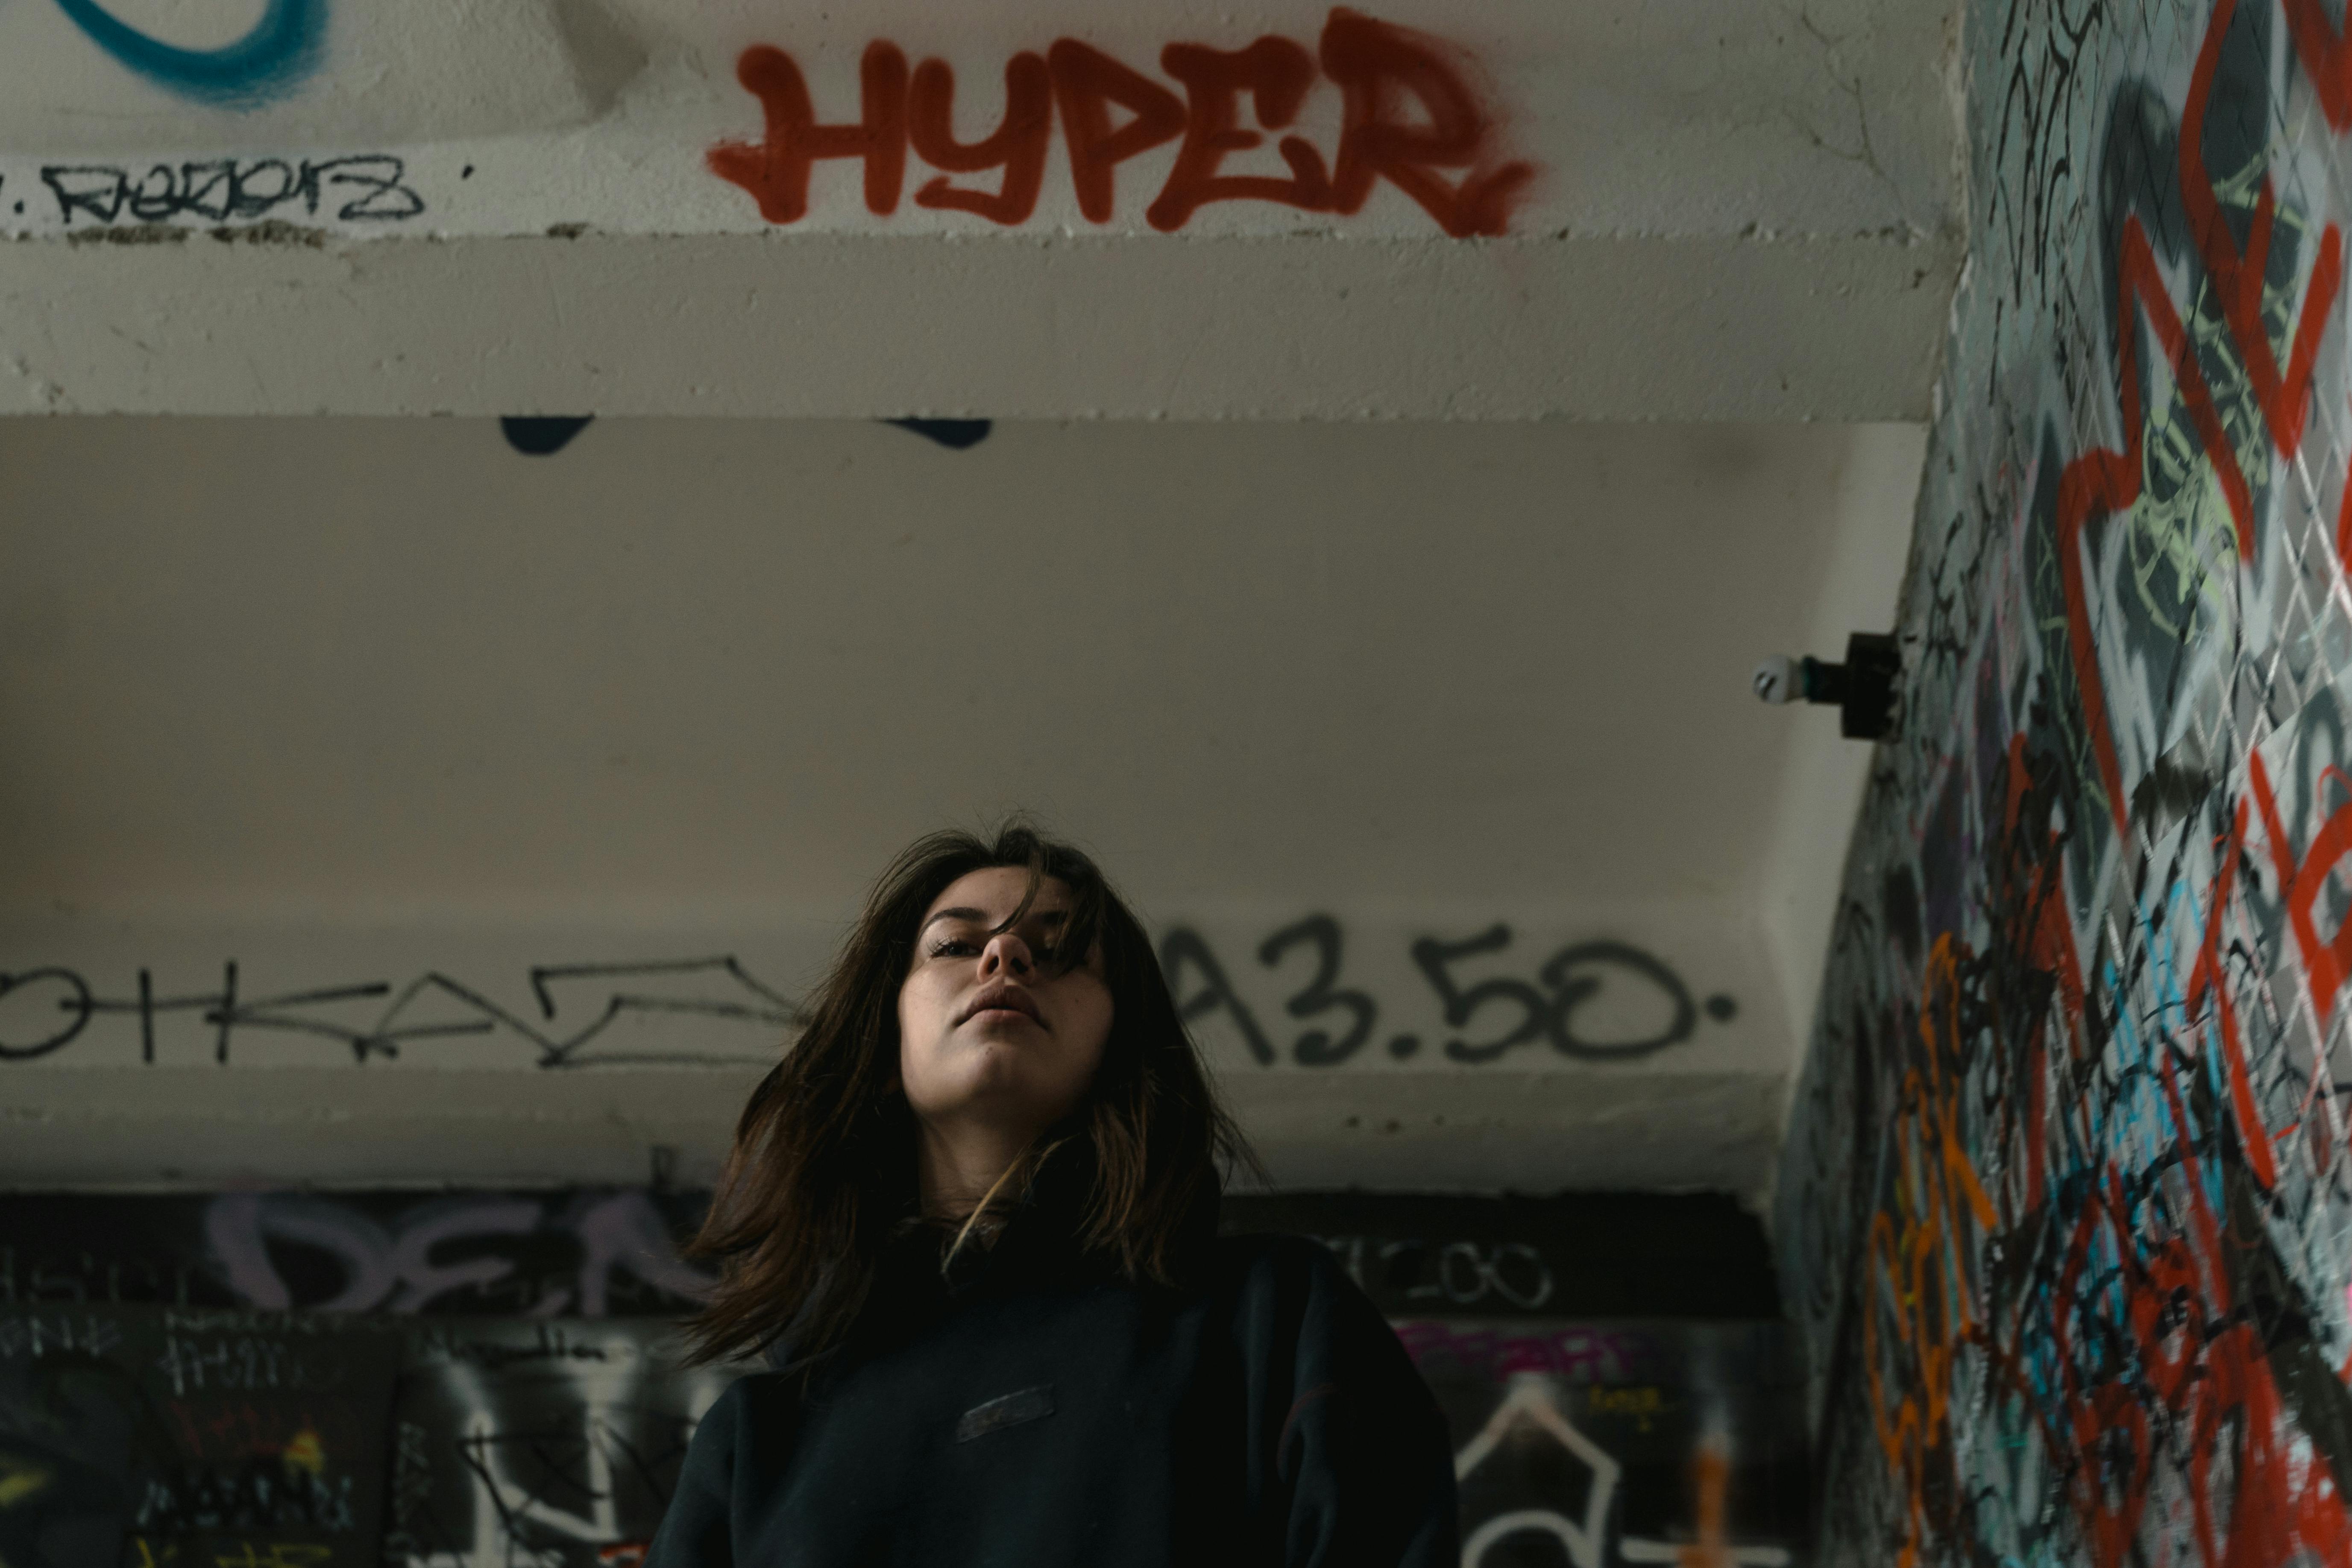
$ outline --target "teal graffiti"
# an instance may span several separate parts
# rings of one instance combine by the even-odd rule
[[[260,19],[240,38],[215,49],[190,49],[169,45],[121,20],[95,0],[56,0],[56,4],[91,40],[121,65],[177,95],[202,102],[232,107],[253,107],[287,93],[316,68],[323,49],[326,0],[271,0]]]

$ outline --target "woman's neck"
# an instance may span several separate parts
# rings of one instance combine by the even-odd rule
[[[922,1211],[928,1218],[963,1219],[987,1201],[1027,1152],[1034,1139],[1034,1132],[967,1124],[945,1128],[929,1123],[919,1123],[918,1173]]]

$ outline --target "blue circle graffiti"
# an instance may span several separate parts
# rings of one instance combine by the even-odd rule
[[[183,97],[216,105],[251,107],[286,93],[316,68],[324,46],[326,0],[270,0],[264,14],[243,37],[215,49],[193,49],[169,45],[121,20],[95,0],[56,0],[56,4],[89,37],[122,66]]]

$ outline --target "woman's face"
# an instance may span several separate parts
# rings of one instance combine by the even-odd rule
[[[991,868],[969,873],[948,887],[927,909],[898,1001],[901,1084],[917,1118],[937,1128],[961,1121],[1031,1138],[1076,1108],[1100,1063],[1114,1012],[1098,948],[1067,969],[1051,965],[1070,906],[1069,890],[1049,877],[1017,925],[999,931],[1028,890],[1029,873],[1021,868]]]

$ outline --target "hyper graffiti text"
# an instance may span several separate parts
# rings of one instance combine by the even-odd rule
[[[1004,226],[1024,224],[1038,208],[1057,120],[1076,207],[1087,224],[1107,225],[1118,215],[1121,165],[1172,143],[1177,151],[1143,216],[1158,231],[1180,230],[1212,202],[1260,201],[1309,213],[1358,214],[1383,182],[1404,194],[1452,237],[1502,235],[1538,171],[1509,153],[1473,59],[1447,41],[1335,7],[1316,44],[1266,35],[1236,50],[1174,41],[1160,49],[1158,64],[1174,86],[1072,37],[1013,55],[1003,68],[1004,107],[996,127],[978,141],[959,140],[953,121],[958,79],[949,62],[930,57],[912,65],[899,44],[877,38],[860,59],[858,118],[821,121],[802,63],[782,47],[760,44],[740,55],[736,76],[763,109],[763,139],[719,144],[707,156],[710,171],[751,194],[770,223],[795,224],[809,213],[812,174],[818,164],[842,160],[862,165],[864,205],[877,216],[897,213],[906,188],[908,152],[936,173],[913,192],[917,207],[967,213]],[[1311,97],[1326,86],[1339,96],[1339,131],[1330,153],[1297,131]],[[993,191],[953,178],[998,173]]]

